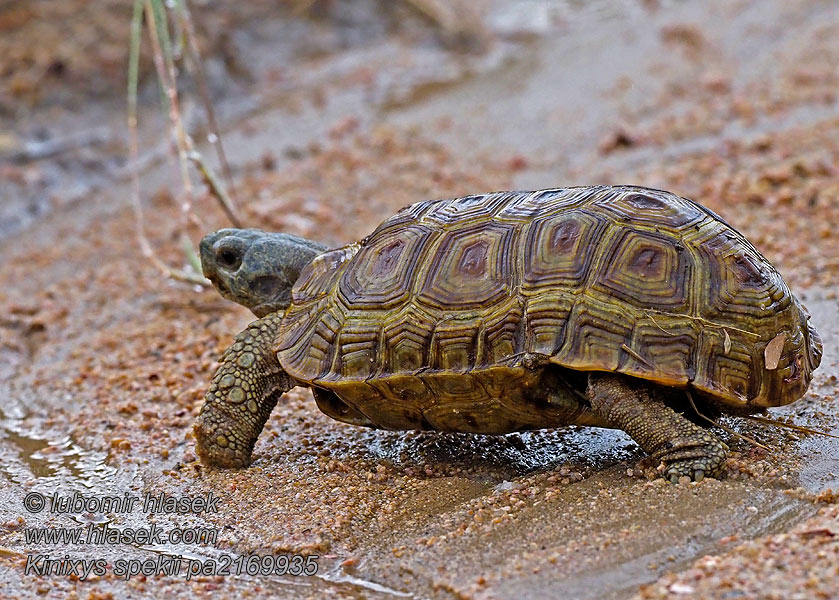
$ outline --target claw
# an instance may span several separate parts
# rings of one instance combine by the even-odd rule
[[[679,480],[679,476],[677,474],[673,473],[674,474],[671,474],[669,478],[670,482],[674,484],[678,484]]]
[[[703,480],[704,478],[704,471],[700,469],[694,471],[694,478],[693,476],[694,481],[699,482]]]

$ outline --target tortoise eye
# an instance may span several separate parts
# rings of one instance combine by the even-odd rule
[[[220,265],[221,266],[228,269],[237,269],[241,263],[241,257],[239,253],[229,248],[224,248],[217,255],[217,259]]]

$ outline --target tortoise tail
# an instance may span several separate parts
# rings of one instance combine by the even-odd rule
[[[273,346],[283,315],[274,313],[252,323],[235,338],[234,342],[223,354],[220,365],[214,375],[203,406],[194,427],[197,453],[205,465],[223,468],[241,468],[249,465],[254,445],[280,396],[296,385],[282,368],[273,351]]]

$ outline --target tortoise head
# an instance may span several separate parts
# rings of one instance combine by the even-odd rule
[[[292,288],[303,268],[327,248],[323,245],[289,234],[264,232],[256,229],[223,229],[207,235],[200,241],[200,253],[203,273],[225,298],[243,305],[260,317],[285,309],[290,305]]]

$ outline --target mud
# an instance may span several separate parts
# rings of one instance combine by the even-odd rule
[[[27,95],[5,119],[0,145],[0,395],[0,593],[3,597],[540,598],[718,597],[723,591],[769,597],[791,590],[839,590],[837,574],[820,552],[839,526],[833,490],[839,489],[839,441],[728,417],[724,424],[772,449],[770,453],[717,429],[732,451],[726,479],[677,486],[648,478],[655,468],[622,432],[581,428],[492,436],[370,431],[336,423],[318,412],[308,390],[286,394],[256,446],[254,466],[239,472],[208,471],[196,461],[191,429],[217,356],[253,316],[213,293],[162,279],[134,242],[119,91],[110,97],[74,68],[78,81],[45,83],[42,101]],[[824,341],[825,354],[808,395],[771,416],[838,434],[837,389],[839,385],[839,86],[839,14],[833,2],[725,2],[708,9],[684,2],[565,3],[486,2],[465,46],[415,13],[381,12],[376,2],[316,3],[309,15],[258,13],[250,18],[222,5],[207,28],[224,136],[248,225],[305,235],[335,246],[361,237],[397,208],[421,199],[504,189],[599,183],[632,183],[668,189],[707,204],[756,243],[805,302]],[[112,573],[82,581],[71,577],[24,575],[27,553],[105,559],[162,557],[211,558],[290,553],[319,556],[317,576],[136,576],[126,583]],[[22,499],[31,493],[206,495],[220,497],[219,514],[84,513],[72,515],[27,512]],[[144,113],[144,193],[152,245],[170,265],[184,263],[170,167],[151,104]],[[72,527],[107,521],[115,527],[204,527],[219,531],[217,544],[129,544],[88,546],[26,542],[26,527]],[[228,224],[209,198],[201,197],[200,217],[205,231]],[[787,583],[774,580],[768,555],[783,547]],[[821,588],[806,586],[808,564],[817,565]],[[219,56],[246,57],[247,75]],[[200,111],[194,109],[193,128],[201,134]]]

